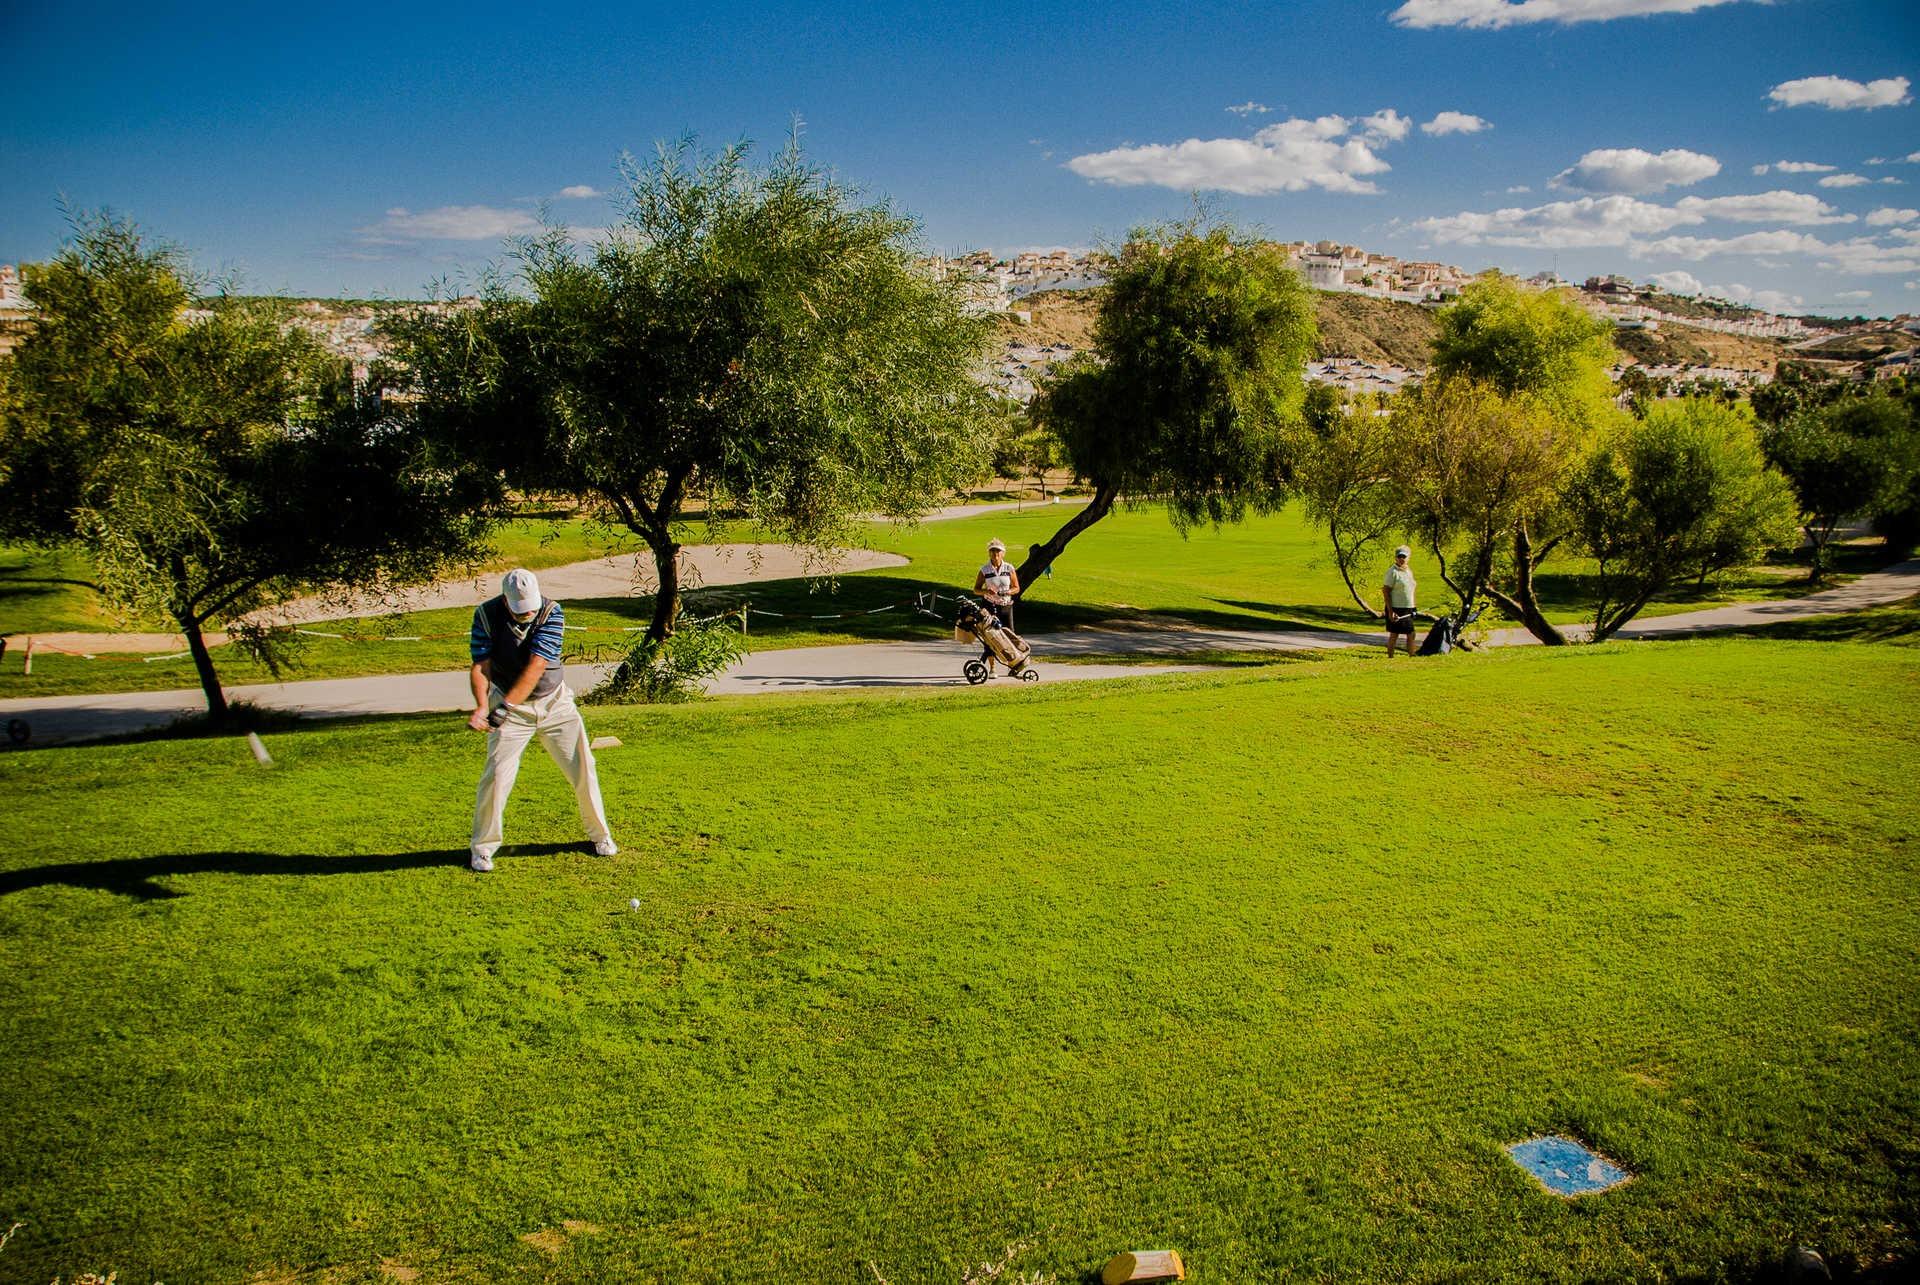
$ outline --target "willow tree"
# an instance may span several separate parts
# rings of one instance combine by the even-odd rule
[[[1059,438],[1069,465],[1095,489],[1091,501],[1044,543],[1033,545],[1018,571],[1022,584],[1032,587],[1072,539],[1106,516],[1121,498],[1163,500],[1175,529],[1240,520],[1250,508],[1262,512],[1283,500],[1304,397],[1304,367],[1317,335],[1312,299],[1278,247],[1245,237],[1228,228],[1184,223],[1137,231],[1120,254],[1097,317],[1091,355],[1063,366],[1037,394],[1031,414]]]
[[[391,323],[395,354],[417,412],[444,438],[483,459],[514,487],[580,493],[642,539],[652,554],[659,586],[646,640],[657,645],[671,633],[680,602],[675,523],[695,497],[709,515],[737,511],[783,539],[821,547],[845,538],[860,514],[912,517],[981,471],[990,441],[984,393],[973,377],[984,358],[988,324],[964,312],[960,290],[915,266],[913,221],[883,204],[866,204],[806,160],[794,142],[762,170],[750,167],[745,144],[703,155],[685,140],[644,164],[626,158],[617,223],[589,247],[559,228],[514,244],[515,279],[493,280],[474,306],[421,310]]]

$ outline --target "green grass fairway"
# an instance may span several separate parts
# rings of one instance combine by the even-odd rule
[[[1179,538],[1157,506],[1112,514],[1071,544],[1052,576],[1029,588],[1017,618],[1023,632],[1051,632],[1111,621],[1252,629],[1306,625],[1354,630],[1378,628],[1354,606],[1331,562],[1324,537],[1293,510]],[[911,530],[872,527],[871,544],[909,557],[910,564],[814,582],[798,579],[689,591],[686,608],[697,615],[752,605],[750,634],[759,649],[940,637],[941,629],[909,609],[916,593],[970,590],[990,536],[1005,539],[1017,563],[1026,547],[1052,533],[1071,511],[1068,506],[1036,505],[1020,511],[928,523]],[[419,612],[378,621],[333,622],[313,628],[379,637],[425,637],[421,642],[307,640],[291,679],[464,669],[470,609]],[[29,677],[11,657],[0,668],[0,698],[196,687],[191,659],[82,658],[39,652]],[[1790,560],[1749,570],[1651,606],[1642,615],[1653,616],[1733,601],[1796,596],[1807,592],[1801,569]],[[569,639],[576,659],[617,659],[628,628],[649,622],[651,598],[568,599],[568,623],[599,629]],[[606,553],[586,524],[570,519],[557,528],[529,518],[502,534],[528,565],[542,566]],[[1582,620],[1590,563],[1555,557],[1538,580],[1550,616],[1565,623]],[[230,645],[214,652],[224,684],[240,685],[276,680]],[[1879,565],[1881,549],[1844,546],[1838,556],[1849,573]],[[1433,567],[1417,565],[1427,605],[1445,608],[1444,587]],[[745,531],[689,523],[685,538],[753,538]],[[1362,587],[1377,597],[1378,567]]]
[[[1257,670],[921,696],[762,698],[588,714],[626,744],[601,758],[620,857],[588,856],[557,770],[532,750],[508,820],[512,849],[488,877],[461,864],[480,741],[450,717],[322,726],[267,737],[276,765],[259,768],[235,738],[0,755],[11,839],[0,854],[0,1227],[24,1223],[0,1253],[0,1278],[39,1283],[93,1269],[130,1281],[660,1281],[983,1281],[1079,1282],[1119,1249],[1178,1247],[1197,1282],[1742,1280],[1804,1242],[1844,1269],[1913,1259],[1920,1212],[1919,652],[1905,647],[1735,640],[1460,656],[1429,663],[1310,662]],[[1544,1194],[1499,1149],[1541,1131],[1572,1133],[1638,1172],[1624,1189],[1571,1203]]]

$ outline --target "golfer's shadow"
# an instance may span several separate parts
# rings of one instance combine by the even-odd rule
[[[466,848],[383,854],[355,854],[334,856],[237,851],[172,854],[39,866],[0,872],[0,896],[53,885],[110,892],[146,900],[174,898],[187,894],[156,881],[170,877],[209,873],[285,876],[314,875],[359,875],[438,867],[464,867],[469,857]],[[509,845],[500,850],[500,858],[590,851],[584,842]]]

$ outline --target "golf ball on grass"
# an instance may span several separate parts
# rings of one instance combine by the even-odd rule
[[[636,910],[640,908],[640,900],[637,898],[630,898],[628,904],[630,908]]]

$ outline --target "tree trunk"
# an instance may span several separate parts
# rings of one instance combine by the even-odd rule
[[[1110,484],[1096,483],[1094,499],[1070,519],[1045,543],[1030,546],[1027,558],[1016,570],[1023,597],[1028,593],[1074,537],[1108,514],[1117,498],[1118,488]]]
[[[658,584],[654,614],[645,636],[645,642],[656,645],[672,633],[680,605],[680,595],[677,556],[682,547],[669,538],[657,543],[649,542],[654,556]]]
[[[1515,592],[1511,600],[1518,608],[1521,621],[1531,634],[1544,645],[1555,646],[1565,645],[1567,640],[1557,627],[1547,621],[1538,603],[1533,581],[1534,562],[1532,541],[1523,521],[1515,527]]]
[[[1374,608],[1361,595],[1351,577],[1351,567],[1358,554],[1349,555],[1341,544],[1338,517],[1329,519],[1329,537],[1335,552],[1337,568],[1351,596],[1358,606],[1372,618],[1379,619],[1383,617],[1382,610]]]
[[[187,641],[207,701],[210,726],[217,727],[225,726],[229,717],[229,709],[201,630],[201,621],[188,612],[175,617]]]
[[[1650,584],[1641,591],[1632,602],[1617,610],[1610,619],[1596,619],[1595,629],[1590,642],[1595,643],[1606,641],[1641,611],[1659,589],[1658,585]]]

